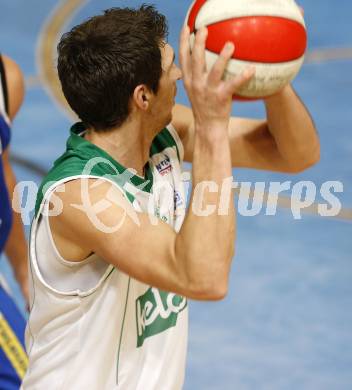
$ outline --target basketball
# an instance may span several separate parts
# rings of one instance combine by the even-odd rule
[[[190,29],[190,43],[192,48],[194,43],[195,33],[201,27],[206,26],[208,30],[208,36],[206,44],[206,62],[208,70],[212,67],[226,42],[231,41],[235,46],[235,51],[225,71],[224,78],[234,77],[242,73],[249,64],[256,67],[256,73],[252,80],[237,91],[233,99],[246,100],[253,100],[267,97],[273,95],[294,79],[302,66],[307,45],[307,36],[305,24],[302,13],[294,0],[196,0],[190,7],[186,18],[186,22]]]

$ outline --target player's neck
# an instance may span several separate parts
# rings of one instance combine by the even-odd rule
[[[144,176],[144,167],[148,160],[150,148],[154,135],[150,128],[146,128],[142,120],[128,118],[123,125],[118,128],[104,132],[88,131],[85,138],[102,149],[122,165],[128,168],[134,169],[139,176]]]

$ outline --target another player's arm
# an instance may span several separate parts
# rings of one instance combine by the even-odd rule
[[[15,276],[19,283],[25,297],[28,298],[28,293],[27,280],[28,276],[27,265],[27,245],[20,214],[13,212],[13,222],[9,237],[6,244],[5,252],[13,268]],[[24,81],[22,73],[18,66],[13,60],[6,56],[2,55],[6,76],[6,80],[8,88],[9,108],[9,116],[12,122],[23,102],[24,94]],[[6,183],[11,202],[19,202],[15,192],[16,178],[10,163],[9,152],[9,147],[2,154],[2,159]]]
[[[291,87],[287,87],[278,95],[266,100],[267,120],[258,120],[246,118],[231,118],[229,128],[232,162],[233,167],[251,168],[289,173],[297,173],[315,164],[319,159],[319,140],[312,120],[308,112]],[[185,150],[185,161],[193,162],[194,131],[194,122],[192,110],[184,105],[176,105],[173,112],[173,124],[180,136]]]
[[[225,48],[217,63],[209,74],[204,73],[204,51],[206,30],[201,30],[197,35],[192,57],[189,52],[189,31],[184,29],[181,41],[181,56],[185,85],[193,105],[195,114],[195,132],[193,168],[193,187],[190,207],[179,233],[160,220],[156,226],[152,224],[148,215],[144,213],[135,215],[131,205],[124,198],[120,191],[106,182],[89,189],[90,204],[96,204],[108,198],[111,205],[98,215],[101,224],[100,229],[92,223],[87,212],[71,205],[81,203],[81,183],[77,180],[68,183],[63,193],[57,192],[64,205],[63,212],[58,216],[49,218],[55,242],[62,256],[73,261],[79,261],[93,252],[125,273],[147,284],[194,299],[211,300],[222,298],[227,293],[228,276],[233,255],[235,223],[233,197],[229,195],[229,212],[225,215],[220,215],[216,212],[208,216],[198,215],[196,206],[219,205],[221,190],[213,193],[206,191],[200,200],[196,188],[206,181],[211,181],[221,186],[224,179],[232,177],[231,159],[228,132],[228,125],[232,101],[231,97],[234,90],[248,78],[242,77],[230,82],[222,82],[221,78],[226,64],[233,52],[233,46]],[[102,226],[114,227],[120,224],[119,228],[109,233]]]

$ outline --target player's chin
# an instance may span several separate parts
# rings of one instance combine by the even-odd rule
[[[172,109],[176,104],[176,92],[175,94],[172,98]]]
[[[168,125],[172,122],[173,114],[172,116],[172,112],[171,110],[166,120],[165,121],[165,125],[164,127]]]

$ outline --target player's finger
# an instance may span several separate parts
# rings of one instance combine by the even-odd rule
[[[231,95],[235,94],[238,89],[246,84],[254,77],[255,73],[255,67],[253,66],[249,66],[238,76],[230,79],[225,82],[225,92]]]
[[[209,85],[218,85],[222,78],[227,65],[229,61],[232,57],[235,49],[234,44],[231,42],[227,42],[223,48],[217,60],[213,66],[210,72],[208,77],[208,81]]]
[[[182,72],[182,75],[184,83],[186,84],[190,81],[192,74],[191,62],[190,41],[189,43],[190,33],[189,28],[186,24],[182,29],[180,36],[180,45],[179,54],[180,64]]]
[[[195,79],[200,78],[204,73],[206,68],[205,63],[205,45],[208,34],[208,31],[206,27],[202,27],[196,34],[195,41],[192,52],[192,74]]]

